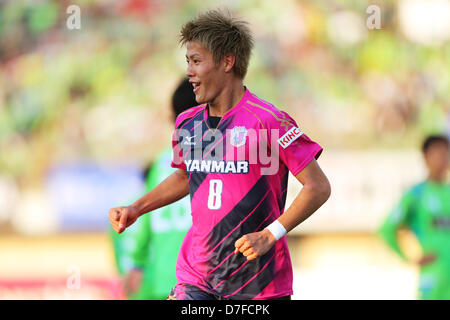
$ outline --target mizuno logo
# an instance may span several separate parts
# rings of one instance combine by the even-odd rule
[[[190,137],[186,136],[185,138],[186,140],[184,142],[185,145],[195,145],[196,143],[197,142],[191,140],[197,136],[195,135]]]

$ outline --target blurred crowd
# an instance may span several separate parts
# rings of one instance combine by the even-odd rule
[[[326,151],[321,159],[333,185],[333,198],[321,214],[311,218],[301,229],[306,232],[335,231],[375,231],[377,222],[394,204],[403,186],[426,176],[426,170],[421,171],[419,149],[424,137],[431,134],[450,134],[450,2],[438,0],[384,0],[380,1],[328,0],[285,0],[271,1],[249,0],[70,0],[0,1],[0,233],[39,234],[63,233],[68,230],[105,232],[107,209],[137,196],[146,186],[141,170],[153,161],[168,162],[159,156],[170,144],[172,129],[171,96],[186,68],[185,51],[178,43],[180,27],[198,12],[212,8],[225,7],[249,22],[256,41],[245,83],[258,96],[272,102],[295,118],[300,127],[323,146]],[[121,273],[141,276],[127,259],[122,267],[118,252],[133,243],[123,237],[121,243],[114,239],[117,263]],[[383,229],[388,242],[397,250],[394,234],[398,224]],[[79,7],[79,28],[69,28],[67,22],[77,14],[71,7]],[[429,289],[432,277],[422,272],[420,283]],[[311,277],[311,288],[316,288],[318,279],[327,279],[322,273],[316,278]],[[448,184],[442,197],[448,205]],[[135,279],[127,277],[126,285],[132,287]],[[438,264],[446,268],[442,274],[448,274],[448,264]],[[2,277],[7,279],[11,273],[3,271]],[[440,225],[449,226],[447,217]],[[154,172],[165,173],[156,166]],[[30,265],[36,268],[37,258]],[[368,10],[370,5],[380,10]],[[430,272],[441,274],[441,269]]]
[[[50,168],[61,163],[91,162],[100,164],[135,163],[148,163],[169,143],[171,128],[168,114],[170,94],[185,69],[184,50],[178,45],[178,31],[181,25],[200,10],[223,5],[249,21],[256,38],[256,45],[246,82],[256,94],[275,103],[298,119],[299,125],[329,149],[415,149],[425,134],[448,130],[450,121],[450,76],[449,72],[450,50],[448,30],[432,29],[429,38],[439,39],[428,44],[408,36],[417,25],[405,25],[404,12],[410,12],[403,1],[380,1],[381,29],[370,29],[366,25],[368,1],[329,1],[189,1],[176,0],[70,1],[43,0],[38,1],[1,1],[0,9],[0,192],[5,189],[1,211],[6,211],[17,195],[12,190],[41,186]],[[70,4],[80,7],[80,29],[69,29],[66,24]],[[419,8],[422,1],[413,1]],[[444,8],[435,7],[435,14]]]

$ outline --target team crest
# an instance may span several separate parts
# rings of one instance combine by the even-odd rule
[[[236,146],[234,147],[239,147],[245,144],[246,142],[247,133],[247,129],[243,126],[235,126],[231,131],[231,142],[230,140],[231,145]]]

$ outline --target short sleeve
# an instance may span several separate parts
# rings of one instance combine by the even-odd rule
[[[404,259],[406,260],[406,257],[402,250],[398,241],[397,234],[398,229],[404,226],[409,224],[408,220],[409,220],[414,212],[414,194],[410,191],[403,196],[400,201],[384,221],[381,226],[377,229],[377,233],[381,238],[385,240],[388,245]]]
[[[276,147],[277,147],[280,160],[284,163],[290,172],[295,176],[303,170],[314,158],[318,159],[323,149],[320,145],[309,138],[298,126],[294,119],[291,118],[286,112],[280,111],[280,116],[276,118],[274,117],[269,120],[267,124],[267,128],[270,135],[271,136],[270,143],[277,143]]]
[[[414,189],[408,192],[403,196],[399,202],[391,212],[388,217],[386,223],[399,227],[403,225],[408,224],[411,217],[414,212],[415,197],[414,193]]]
[[[184,135],[186,138],[186,135],[190,136],[189,132],[184,128],[187,123],[194,117],[204,110],[206,105],[200,105],[195,107],[190,108],[178,115],[175,121],[175,127],[172,136],[172,158],[171,167],[186,170],[186,166],[184,162],[183,151],[181,145]]]
[[[178,132],[177,125],[176,126],[172,135],[172,158],[171,167],[186,170],[186,166],[183,160],[183,158],[180,137]]]

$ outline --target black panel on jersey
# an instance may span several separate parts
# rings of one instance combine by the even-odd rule
[[[181,122],[176,128],[177,129],[181,128],[182,126],[191,120],[196,121],[194,120],[199,120],[200,122],[203,118],[203,108],[201,111],[196,114],[192,117],[188,117]],[[192,129],[192,125],[191,123],[189,127],[189,125],[185,128],[188,129]]]
[[[256,207],[261,200],[263,195],[268,191],[267,176],[261,176],[252,188],[248,192],[221,221],[216,224],[211,233],[210,243],[209,244],[211,249],[215,247],[232,230]],[[239,231],[254,232],[254,230],[267,216],[271,211],[269,200],[269,195],[264,199],[256,210],[239,228],[234,231],[234,233],[239,233]],[[224,242],[229,241],[229,238],[233,236],[233,234],[220,245],[223,247]]]
[[[217,128],[218,125],[221,119],[221,117],[213,116],[209,116],[207,119],[208,123],[210,128],[213,129]]]
[[[256,258],[255,260],[250,261],[227,281],[224,282],[220,287],[221,292],[229,292],[229,294],[237,293],[228,298],[233,299],[252,299],[264,290],[274,279],[274,274],[275,262],[274,255],[276,254],[274,246],[268,252],[261,257]],[[238,254],[242,256],[244,261],[247,259],[240,253]],[[260,273],[260,271],[267,263],[267,265]],[[253,264],[258,263],[257,267],[253,266]],[[246,285],[241,289],[240,289],[245,283]]]
[[[278,202],[280,213],[283,213],[285,206],[287,194],[287,190],[286,189],[283,193],[283,190],[281,190],[282,192],[279,199],[278,198]],[[286,172],[285,174],[281,180],[281,186],[287,186],[288,184],[289,171],[286,168]]]
[[[183,120],[176,128],[177,129],[181,128],[182,126],[190,120],[193,118],[187,118]]]
[[[269,190],[267,184],[267,177],[262,176],[242,200],[214,227],[211,233],[210,245],[211,250],[221,243],[211,254],[211,270],[225,260],[234,249],[234,244],[242,235],[262,230],[274,221],[274,217],[270,217],[264,222],[268,215],[272,215],[270,193],[261,201],[263,195]],[[274,253],[273,248],[267,254],[259,258],[249,262],[240,269],[238,268],[247,260],[241,253],[230,257],[216,269],[212,272],[207,280],[213,288],[225,279],[226,281],[219,286],[218,291],[229,294],[233,293],[254,276],[267,262]],[[273,264],[271,262],[258,276],[256,281],[260,284],[250,284],[242,289],[236,297],[250,298],[256,296],[266,286],[273,280]],[[223,240],[252,210],[256,209],[233,233]],[[227,281],[231,274],[238,269],[239,270]]]
[[[206,125],[205,120],[201,125],[202,137],[198,137],[192,141],[196,141],[196,145],[191,147],[189,154],[187,158],[190,159],[195,159],[195,150],[201,148],[201,155],[204,155],[214,144],[214,139],[210,140],[208,134],[206,134],[207,130],[211,132]],[[188,178],[190,177],[189,183],[191,200],[199,187],[207,177],[208,173],[204,172],[191,172],[193,173],[187,172]],[[223,146],[224,148],[223,153],[225,153],[225,147],[227,140],[225,134],[226,134],[225,130],[231,120],[231,118],[221,121],[219,128],[218,128],[222,134],[224,138],[222,143],[215,147],[211,152],[215,152],[215,148]],[[201,117],[197,118],[186,126],[186,130],[190,130],[194,127],[194,123],[197,121],[203,120],[203,113],[201,113]],[[206,133],[205,140],[200,141],[200,140]],[[194,132],[191,133],[194,135]]]
[[[188,172],[187,174],[189,179],[190,176],[189,185],[190,198],[192,202],[192,200],[196,191],[197,191],[199,187],[207,177],[208,173],[200,172],[198,172],[192,173],[192,175]]]

